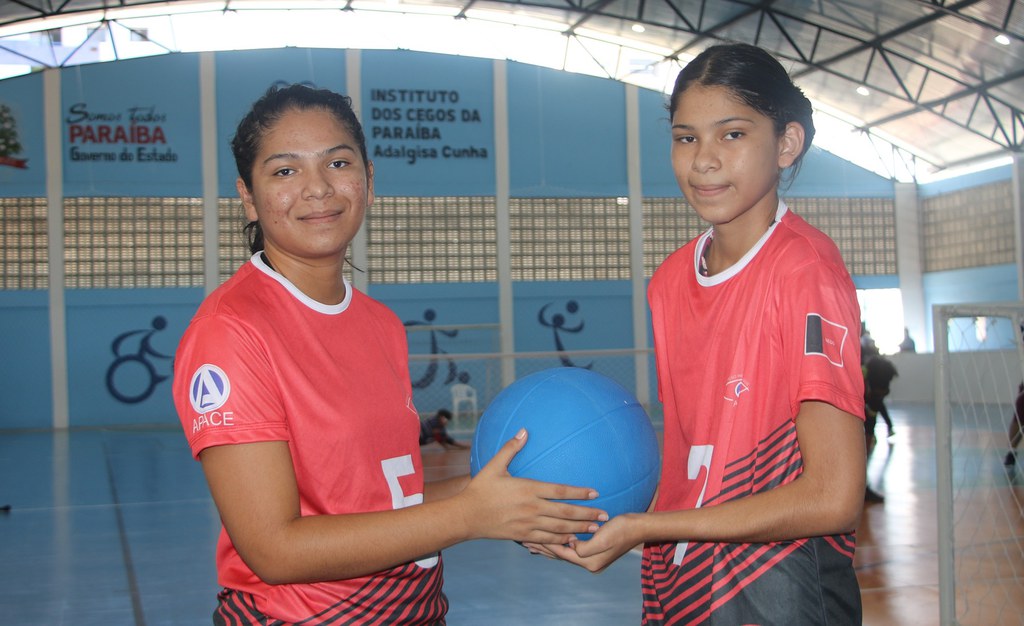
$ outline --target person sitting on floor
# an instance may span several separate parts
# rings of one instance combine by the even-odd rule
[[[420,445],[424,445],[434,441],[438,442],[446,449],[456,448],[457,449],[467,449],[469,446],[452,438],[447,431],[447,425],[452,417],[452,413],[446,409],[443,408],[438,410],[434,416],[422,421],[419,440]]]

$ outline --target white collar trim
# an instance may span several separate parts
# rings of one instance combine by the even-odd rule
[[[700,268],[702,253],[707,242],[713,235],[713,227],[709,227],[700,237],[695,248],[694,257],[694,270],[698,283],[702,286],[712,286],[720,284],[730,279],[744,269],[753,259],[768,240],[775,229],[788,211],[788,207],[780,197],[775,218],[773,222],[762,236],[740,260],[723,271],[711,276],[701,275]]]
[[[342,302],[334,305],[323,304],[309,297],[298,289],[295,285],[282,275],[274,270],[263,260],[262,251],[256,253],[250,258],[250,262],[261,272],[282,285],[290,294],[307,307],[317,312],[328,315],[336,315],[346,311],[352,301],[353,290],[348,280],[343,277],[346,293]]]

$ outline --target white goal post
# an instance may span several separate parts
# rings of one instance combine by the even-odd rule
[[[1021,335],[1024,322],[1024,302],[1011,303],[934,305],[936,468],[940,621],[945,626],[976,624],[1024,624],[1024,467],[1024,451],[1020,463],[1003,464],[1010,450],[1009,433],[1018,387],[1024,379],[1024,346]]]

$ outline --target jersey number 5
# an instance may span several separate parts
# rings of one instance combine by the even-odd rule
[[[415,472],[411,455],[401,456],[383,460],[381,466],[391,494],[393,508],[398,509],[421,504],[424,497],[422,493],[405,495],[399,481],[400,477],[410,475]],[[439,556],[435,555],[415,562],[421,568],[431,568],[437,565]]]

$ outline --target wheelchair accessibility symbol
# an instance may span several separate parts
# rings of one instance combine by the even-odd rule
[[[151,323],[151,328],[126,332],[116,337],[111,346],[115,358],[106,372],[106,385],[110,394],[119,401],[130,404],[142,402],[152,394],[157,385],[169,377],[158,372],[151,359],[171,360],[171,356],[160,353],[151,347],[151,338],[155,333],[166,328],[167,322],[163,316],[155,316]],[[140,335],[138,347],[134,352],[126,352],[124,347],[125,341]]]

